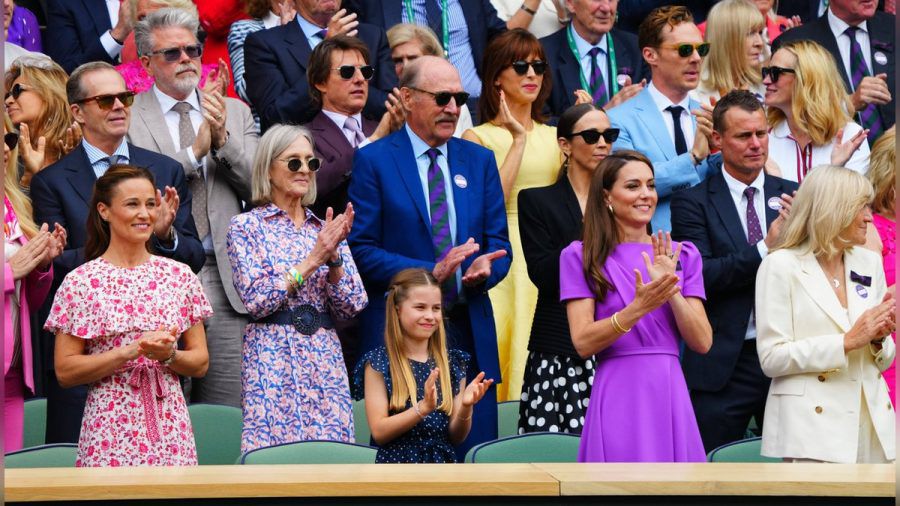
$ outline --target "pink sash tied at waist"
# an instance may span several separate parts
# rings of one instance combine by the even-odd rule
[[[161,414],[161,399],[168,394],[164,376],[165,372],[159,362],[144,360],[130,362],[125,368],[125,372],[128,376],[128,384],[139,391],[146,424],[148,437],[151,442],[156,443],[160,441],[158,418]]]

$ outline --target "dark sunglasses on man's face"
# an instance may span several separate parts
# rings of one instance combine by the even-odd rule
[[[364,79],[368,81],[372,79],[376,69],[370,65],[357,66],[347,65],[343,65],[335,69],[339,72],[340,77],[345,80],[351,80],[354,76],[358,67]]]
[[[296,158],[292,158],[285,160],[287,167],[291,172],[298,172],[304,164],[303,160]],[[310,172],[315,172],[319,169],[321,164],[320,159],[316,158],[311,158],[306,161],[306,166]]]
[[[11,150],[15,149],[18,143],[19,137],[19,132],[9,132],[4,135],[4,141],[7,147]]]
[[[149,56],[161,54],[167,62],[175,62],[180,60],[182,52],[192,59],[200,58],[202,54],[202,44],[163,49],[151,52]]]
[[[680,44],[661,46],[667,48],[676,49],[680,57],[685,58],[690,57],[693,53],[695,49],[701,58],[708,55],[710,48],[710,43],[705,42],[696,44],[684,43]]]
[[[619,136],[620,130],[617,128],[609,128],[601,132],[595,129],[590,129],[572,133],[570,137],[581,136],[585,143],[592,145],[597,143],[601,136],[607,144],[611,144],[615,142]]]
[[[783,73],[797,74],[795,73],[797,72],[793,69],[774,66],[761,67],[761,74],[763,79],[770,77],[772,83],[776,83],[780,78]]]
[[[16,101],[22,93],[32,89],[20,83],[15,83],[10,90],[10,91],[5,94],[4,101],[8,99],[11,96]]]
[[[512,68],[518,75],[523,76],[527,74],[529,66],[533,69],[536,75],[542,75],[546,71],[547,63],[541,60],[528,61],[522,60],[516,60],[511,65]]]
[[[83,99],[77,103],[83,103],[95,101],[100,109],[105,110],[110,110],[114,107],[116,99],[126,107],[130,107],[133,103],[135,94],[133,91],[128,91],[117,94],[100,95]]]
[[[452,98],[454,99],[457,107],[462,107],[468,100],[470,95],[465,92],[451,92],[447,91],[433,92],[417,88],[411,87],[409,88],[413,90],[431,95],[434,99],[437,106],[442,107],[447,106]]]

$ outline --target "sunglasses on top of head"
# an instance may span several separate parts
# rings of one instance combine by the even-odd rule
[[[167,62],[177,62],[181,57],[182,52],[192,59],[201,58],[203,46],[199,44],[192,45],[172,48],[168,48],[150,52],[148,56],[158,55],[161,54]]]
[[[685,43],[659,46],[665,48],[676,49],[680,57],[685,58],[690,57],[693,53],[695,49],[701,58],[707,56],[710,50],[710,42],[704,42],[702,43],[695,44]]]
[[[114,107],[116,99],[126,107],[129,107],[133,104],[135,93],[131,90],[115,94],[101,95],[85,98],[75,103],[83,104],[91,101],[95,101],[100,109],[105,110],[110,110]]]
[[[23,92],[32,90],[32,88],[24,85],[20,83],[15,83],[12,87],[9,92],[5,93],[4,101],[8,99],[11,96],[16,101]]]
[[[525,61],[527,60],[518,60],[511,63],[511,67],[517,75],[523,76],[527,74],[529,66],[533,69],[536,75],[543,75],[547,68],[547,63],[541,60]]]
[[[434,99],[437,106],[442,107],[447,106],[452,98],[454,99],[457,107],[462,107],[468,100],[470,95],[465,92],[452,92],[446,91],[436,92],[432,92],[414,87],[410,87],[412,90],[431,95]]]
[[[619,136],[620,130],[617,128],[609,128],[601,132],[595,129],[584,130],[577,132],[573,132],[570,136],[570,138],[574,138],[575,136],[579,136],[583,139],[585,143],[592,145],[597,143],[601,137],[602,137],[607,144],[611,144],[615,142]]]
[[[304,165],[304,161],[298,158],[290,158],[288,159],[283,159],[282,161],[286,162],[288,169],[292,172],[298,172],[301,168]],[[320,159],[316,158],[309,158],[305,163],[305,164],[310,172],[315,172],[319,169],[321,164]]]
[[[786,68],[775,66],[767,66],[761,68],[761,75],[763,79],[770,77],[772,83],[776,82],[780,79],[781,75],[785,73],[796,74],[796,71],[794,69]]]
[[[4,142],[9,149],[11,150],[15,149],[18,143],[19,137],[19,133],[15,131],[5,133],[4,138]]]
[[[368,81],[372,79],[376,69],[370,65],[357,66],[349,65],[343,65],[333,70],[337,70],[341,78],[345,80],[349,80],[352,79],[356,72],[357,67],[359,69],[364,79]]]

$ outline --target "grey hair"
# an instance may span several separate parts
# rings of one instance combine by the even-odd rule
[[[314,143],[312,133],[305,127],[289,124],[276,124],[269,128],[261,137],[256,152],[252,172],[251,190],[253,203],[257,205],[264,205],[272,202],[272,190],[270,178],[270,171],[276,158],[301,136],[308,140],[312,149],[314,150]],[[316,198],[316,180],[315,173],[312,174],[308,191],[301,200],[301,204],[305,207],[312,205]]]
[[[66,93],[69,104],[75,104],[86,98],[87,93],[82,86],[83,77],[87,74],[101,70],[109,70],[118,73],[112,65],[106,62],[100,61],[94,61],[80,65],[70,74],[66,84]]]
[[[134,29],[135,44],[139,55],[144,56],[149,55],[153,50],[153,32],[159,29],[176,27],[184,29],[192,33],[195,37],[199,29],[199,21],[196,15],[194,15],[185,10],[177,8],[164,8],[153,12],[148,15],[142,20],[135,24]]]

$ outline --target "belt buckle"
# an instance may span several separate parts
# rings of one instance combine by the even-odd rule
[[[319,312],[312,304],[304,304],[299,306],[292,311],[292,323],[296,330],[305,335],[312,335],[321,328],[321,317]]]

